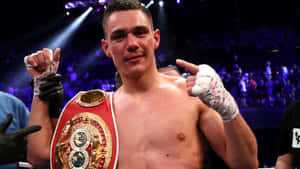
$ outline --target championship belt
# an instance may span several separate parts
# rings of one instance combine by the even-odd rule
[[[80,92],[73,98],[72,98],[64,108],[60,116],[52,139],[50,157],[51,165],[51,169],[116,169],[117,165],[119,147],[117,127],[112,105],[112,93],[108,94],[101,90],[92,90],[84,92]]]

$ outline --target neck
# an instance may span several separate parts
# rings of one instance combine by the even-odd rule
[[[152,68],[154,69],[150,69],[147,71],[142,73],[142,75],[138,76],[130,77],[126,76],[122,76],[122,80],[123,84],[122,87],[125,92],[134,94],[143,93],[148,91],[152,88],[156,86],[160,83],[161,77],[156,68]]]

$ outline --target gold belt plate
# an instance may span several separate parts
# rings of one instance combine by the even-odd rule
[[[55,160],[57,169],[108,169],[109,165],[111,161],[112,153],[112,137],[108,126],[103,119],[99,116],[89,112],[85,112],[79,114],[75,116],[66,123],[61,132],[58,138],[55,149]]]
[[[80,95],[76,101],[76,103],[77,103],[82,106],[85,107],[93,107],[99,105],[104,102],[106,95],[105,97],[105,92],[101,90],[97,89],[93,90],[90,90]]]

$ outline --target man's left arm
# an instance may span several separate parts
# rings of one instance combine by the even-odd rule
[[[231,169],[258,169],[257,150],[257,145],[255,137],[250,129],[244,120],[241,115],[237,115],[231,122],[225,123],[218,113],[214,110],[205,106],[202,110],[199,121],[199,127],[206,137],[209,143],[214,150],[226,163]]]
[[[209,107],[203,108],[199,121],[200,126],[212,146],[215,150],[232,169],[254,169],[258,168],[257,151],[257,143],[254,135],[245,121],[240,114],[238,107],[234,99],[224,87],[220,78],[216,72],[212,68],[207,65],[200,65],[198,66],[179,59],[176,61],[178,65],[185,68],[194,75],[188,78],[186,83],[188,92],[191,95],[200,97],[198,98]]]
[[[245,121],[239,113],[231,122],[225,123],[224,124],[225,133],[226,139],[226,156],[228,156],[228,160],[233,166],[237,166],[234,168],[242,168],[244,169],[249,168],[257,169],[258,167],[257,152],[257,143],[254,135],[249,127],[246,123]],[[246,164],[246,166],[244,167],[238,165],[243,165]]]

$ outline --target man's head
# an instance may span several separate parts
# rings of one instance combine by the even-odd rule
[[[150,22],[153,30],[153,21],[152,16],[150,11],[146,8],[137,0],[110,0],[110,1],[106,8],[104,12],[102,23],[102,25],[105,36],[106,38],[106,24],[108,19],[111,15],[112,13],[120,11],[135,10],[140,10],[146,15]]]
[[[120,75],[125,75],[138,77],[144,74],[146,70],[150,71],[156,68],[155,63],[154,55],[154,51],[159,47],[160,39],[160,32],[158,29],[154,30],[151,15],[148,10],[137,1],[135,0],[113,0],[107,7],[104,14],[103,23],[105,31],[105,38],[101,41],[103,49],[105,53],[108,57],[112,58],[116,67],[120,73]]]

